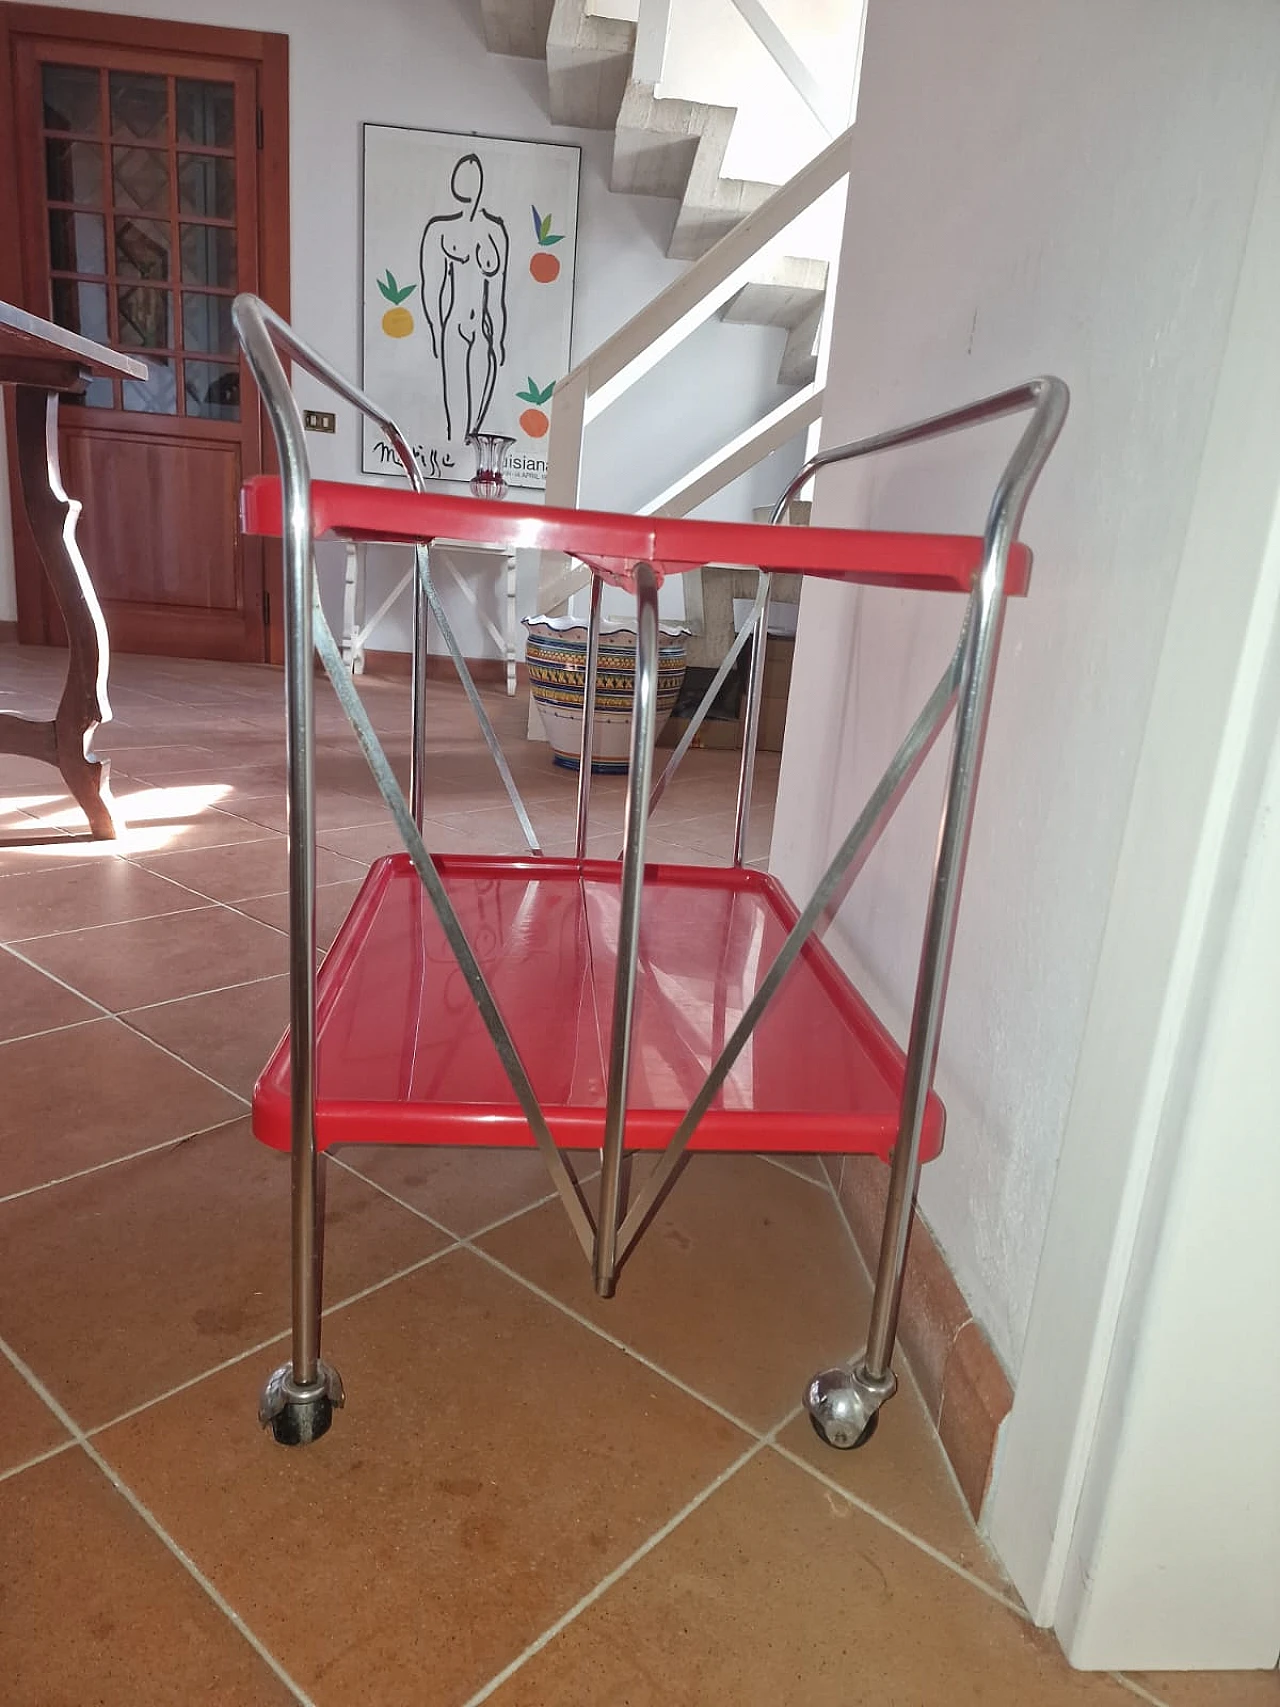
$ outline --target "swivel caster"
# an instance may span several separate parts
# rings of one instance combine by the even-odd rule
[[[344,1395],[341,1379],[336,1370],[321,1362],[317,1364],[317,1380],[303,1385],[293,1381],[291,1364],[285,1364],[273,1372],[264,1387],[258,1409],[259,1421],[264,1428],[270,1428],[277,1443],[288,1446],[306,1445],[321,1438],[330,1429],[334,1409],[343,1407]]]
[[[890,1370],[883,1378],[873,1378],[862,1367],[829,1369],[815,1376],[806,1391],[805,1404],[816,1433],[827,1444],[842,1450],[855,1450],[865,1445],[877,1430],[879,1409],[896,1391],[896,1378]]]
[[[869,1442],[878,1428],[878,1411],[872,1415],[860,1433],[854,1439],[836,1438],[827,1432],[827,1426],[816,1414],[810,1413],[810,1421],[815,1433],[825,1444],[846,1450],[857,1450]]]

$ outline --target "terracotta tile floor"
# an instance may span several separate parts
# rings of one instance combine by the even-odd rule
[[[1278,1707],[1277,1674],[1115,1678],[1077,1675],[1022,1615],[973,1527],[909,1380],[865,1454],[838,1456],[816,1442],[795,1401],[806,1374],[856,1349],[869,1287],[823,1177],[806,1161],[697,1157],[685,1171],[607,1305],[596,1301],[536,1155],[522,1152],[351,1150],[329,1161],[326,1352],[345,1374],[349,1403],[323,1444],[289,1454],[256,1428],[255,1397],[288,1325],[287,1162],[251,1141],[245,1099],[285,1020],[281,678],[263,669],[119,658],[112,679],[116,720],[100,736],[130,832],[120,845],[90,843],[51,769],[0,757],[0,1535],[0,1699],[9,1707],[149,1707],[150,1703],[602,1704],[846,1707],[856,1703],[1213,1707]],[[395,842],[352,740],[324,691],[319,695],[320,932],[331,941],[368,862]],[[432,686],[428,843],[437,849],[515,848],[514,825],[457,690]],[[663,856],[701,863],[727,843],[733,757],[699,752],[669,793],[655,829]],[[487,697],[548,850],[566,849],[574,784],[523,738],[524,707],[493,693]],[[57,699],[58,655],[0,647],[0,708],[34,710]],[[365,699],[399,769],[406,759],[404,688],[366,682]],[[596,852],[616,851],[622,789],[598,784]],[[751,856],[764,857],[778,761],[764,758]]]

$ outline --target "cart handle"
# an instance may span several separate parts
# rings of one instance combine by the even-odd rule
[[[1028,497],[1060,431],[1070,397],[1065,382],[1052,376],[1040,376],[1003,392],[906,426],[820,451],[806,461],[776,502],[769,522],[781,524],[793,499],[818,472],[831,465],[892,448],[923,442],[1032,408],[1034,412],[998,482],[984,532],[983,576],[998,574],[996,590],[1003,591],[1009,550],[1015,540]],[[660,778],[654,795],[660,795],[715,697],[748,632],[752,633],[752,651],[745,712],[743,748],[735,813],[733,861],[737,867],[745,860],[762,698],[771,576],[762,571],[758,595],[750,618],[705,697],[682,742]]]
[[[1065,421],[1069,400],[1068,386],[1054,375],[1042,375],[999,393],[901,427],[819,451],[809,458],[784,490],[771,515],[771,523],[780,524],[792,499],[816,474],[829,465],[890,449],[927,441],[1030,409],[1035,411],[998,481],[987,523],[988,545],[992,523],[1012,516],[1019,521],[1027,498]]]

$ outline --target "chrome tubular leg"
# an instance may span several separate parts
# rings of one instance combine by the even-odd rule
[[[768,590],[763,585],[757,593],[757,602],[749,622],[737,634],[675,748],[654,785],[650,800],[650,813],[655,809],[687,753],[729,675],[755,626],[755,616],[759,608],[759,601]]]
[[[636,566],[637,602],[637,651],[628,790],[625,822],[616,970],[599,1203],[596,1221],[594,1268],[595,1290],[600,1297],[612,1296],[615,1284],[628,1085],[635,1003],[646,839],[656,730],[659,653],[657,578],[648,563]]]
[[[315,1125],[316,981],[313,596],[314,576],[308,464],[300,414],[275,350],[262,324],[237,318],[237,327],[256,375],[277,445],[283,481],[286,647],[285,670],[290,962],[291,1164],[291,1359],[268,1378],[259,1402],[259,1419],[282,1445],[306,1444],[326,1434],[343,1395],[340,1377],[320,1360],[322,1227]]]
[[[741,867],[744,862],[752,794],[766,655],[771,576],[761,572],[761,596],[757,598],[752,639],[752,656],[748,688],[742,757],[736,808],[733,859],[734,867]]]
[[[440,876],[408,809],[408,804],[355,687],[342,665],[340,652],[320,608],[314,614],[316,650],[341,707],[350,724],[448,942],[537,1145],[542,1154],[585,1255],[592,1257],[594,1232],[579,1188],[557,1147],[524,1066]]]
[[[821,1371],[809,1384],[804,1401],[816,1431],[828,1444],[847,1449],[863,1445],[874,1431],[878,1410],[896,1391],[897,1381],[891,1365],[900,1311],[908,1243],[919,1172],[919,1151],[926,1105],[935,1069],[963,875],[1004,611],[1003,562],[996,573],[987,572],[973,597],[948,778],[926,920],[908,1046],[899,1119],[879,1253],[867,1347],[851,1367]]]
[[[582,731],[578,785],[575,856],[579,861],[586,857],[592,772],[591,763],[593,744],[596,686],[603,582],[597,574],[592,577],[585,672]]]
[[[418,546],[414,549],[418,560],[413,582],[411,725],[409,805],[416,825],[422,829],[425,813],[426,698],[429,611],[427,588],[430,578],[430,547]]]
[[[919,714],[776,955],[679,1124],[629,1208],[619,1236],[620,1255],[624,1258],[668,1185],[691,1138],[807,941],[834,909],[872,851],[900,801],[930,753],[955,704],[959,671],[958,652]]]
[[[487,711],[462,654],[436,587],[430,575],[426,548],[419,548],[416,555],[416,582],[425,595],[428,610],[455,669],[518,820],[530,851],[538,855],[541,850],[526,807],[517,787]]]

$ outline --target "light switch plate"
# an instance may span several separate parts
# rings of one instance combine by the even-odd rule
[[[312,410],[304,410],[304,426],[306,430],[323,433],[334,434],[336,430],[336,418],[335,413]]]

